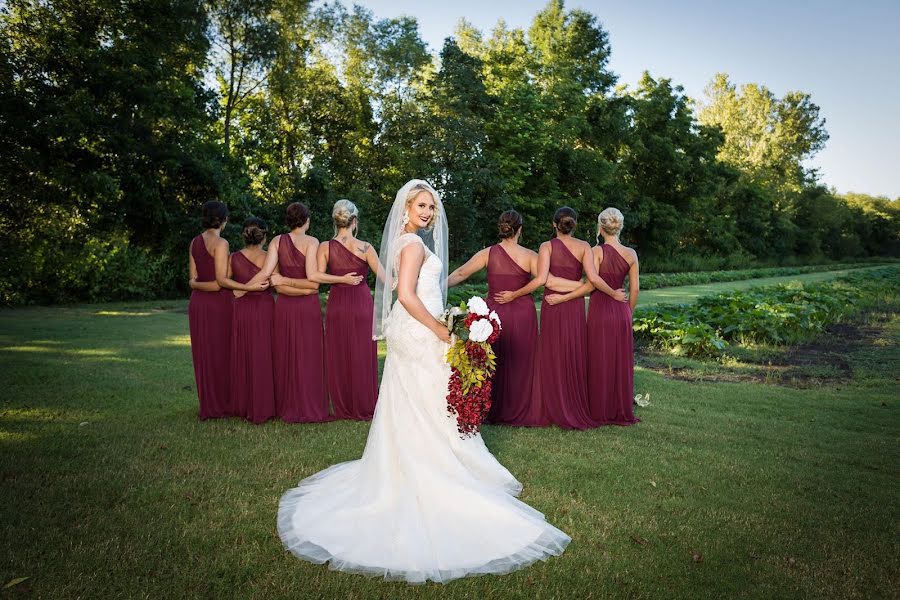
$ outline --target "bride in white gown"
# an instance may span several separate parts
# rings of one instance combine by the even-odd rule
[[[387,352],[377,405],[362,459],[335,465],[306,479],[283,495],[278,510],[278,532],[286,548],[298,557],[316,563],[330,562],[330,569],[421,583],[429,579],[440,583],[471,575],[507,573],[562,553],[571,538],[545,521],[542,514],[515,498],[523,487],[488,451],[480,435],[461,440],[454,419],[447,412],[446,394],[450,370],[444,359],[449,339],[447,328],[435,318],[442,312],[446,295],[447,255],[447,221],[439,195],[424,181],[412,180],[399,190],[385,227],[380,256],[384,272],[376,289],[375,334],[386,336]],[[417,233],[420,229],[431,239],[432,251]]]

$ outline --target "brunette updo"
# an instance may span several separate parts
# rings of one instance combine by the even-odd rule
[[[569,207],[562,207],[556,211],[553,218],[553,222],[559,232],[563,234],[570,234],[575,228],[577,224],[577,214],[575,210]]]
[[[300,202],[295,202],[288,205],[286,212],[285,222],[289,229],[293,230],[304,225],[308,222],[310,215],[309,208],[304,204]]]
[[[205,229],[217,229],[221,227],[227,219],[229,213],[225,204],[219,201],[211,200],[204,203],[201,210],[202,214],[201,226]]]
[[[242,236],[246,245],[248,246],[261,244],[266,239],[267,229],[265,222],[261,219],[257,217],[250,217],[243,222]]]
[[[500,215],[498,222],[498,235],[500,239],[506,239],[514,237],[521,229],[523,225],[522,217],[516,210],[507,210]]]
[[[341,199],[336,202],[333,208],[332,215],[335,231],[342,228],[346,228],[351,226],[355,219],[358,223],[359,211],[355,204],[349,200],[345,199]]]

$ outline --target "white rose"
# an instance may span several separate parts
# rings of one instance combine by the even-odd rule
[[[484,342],[490,337],[494,330],[492,325],[488,319],[479,319],[472,324],[469,330],[469,340],[476,342]]]
[[[490,313],[487,305],[485,301],[481,298],[476,296],[471,298],[468,302],[467,305],[468,310],[471,312],[481,316],[486,316]]]
[[[502,326],[501,320],[500,319],[498,315],[495,311],[491,311],[489,315],[489,319],[493,322],[497,324],[498,326]]]

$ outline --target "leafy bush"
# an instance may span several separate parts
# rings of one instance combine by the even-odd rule
[[[29,302],[52,304],[87,300],[93,302],[123,300],[133,300],[176,295],[187,276],[187,252],[180,261],[167,254],[159,253],[131,244],[125,236],[113,234],[106,238],[88,237],[78,244],[72,243],[62,244],[50,239],[34,245],[27,261],[19,266],[15,276],[0,276],[0,300],[4,304],[17,304]],[[20,282],[20,286],[5,285],[12,281]],[[11,265],[3,265],[4,272],[10,269]]]
[[[895,298],[900,290],[900,267],[887,267],[858,274],[850,274],[832,282],[808,285],[795,284],[770,286],[706,296],[689,305],[661,305],[639,309],[634,318],[635,337],[654,347],[692,356],[714,356],[725,350],[728,342],[741,344],[754,343],[789,344],[809,339],[819,334],[829,325],[849,315],[884,301],[886,297]]]

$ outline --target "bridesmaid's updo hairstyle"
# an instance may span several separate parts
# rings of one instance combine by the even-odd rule
[[[296,228],[301,227],[307,223],[310,216],[310,212],[307,206],[300,202],[295,202],[287,205],[285,221],[288,228],[292,230]]]
[[[553,222],[559,232],[563,234],[570,234],[575,228],[577,224],[577,214],[575,210],[569,207],[562,207],[556,211],[553,218]]]
[[[201,224],[204,229],[217,229],[221,227],[227,219],[229,213],[225,204],[219,201],[213,200],[205,202],[202,206],[202,222]]]
[[[355,220],[358,224],[359,213],[358,209],[354,203],[346,199],[340,199],[335,204],[333,208],[332,217],[336,233],[338,229],[350,227]]]
[[[523,225],[523,221],[521,216],[516,210],[507,210],[500,215],[498,222],[498,235],[501,240],[514,237],[521,229]]]
[[[601,232],[606,233],[606,235],[614,236],[618,237],[624,226],[624,216],[617,208],[609,207],[602,211],[598,216],[598,220],[597,239],[599,244],[600,240]]]
[[[245,243],[248,246],[261,244],[266,239],[267,229],[265,222],[261,219],[257,217],[250,217],[243,222],[242,236]]]

